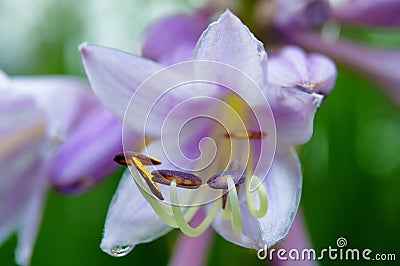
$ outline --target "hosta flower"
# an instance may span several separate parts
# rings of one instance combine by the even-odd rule
[[[0,83],[0,117],[0,169],[2,176],[0,183],[0,243],[4,242],[14,231],[18,231],[18,246],[16,252],[16,260],[18,264],[28,265],[42,216],[47,188],[51,185],[64,192],[77,192],[92,186],[102,179],[110,170],[108,157],[121,148],[120,137],[120,122],[99,105],[97,100],[88,88],[86,84],[79,80],[65,77],[15,77],[9,78],[1,72]],[[100,142],[98,133],[100,130],[110,138],[110,142],[104,140]],[[88,168],[93,163],[98,167],[105,166],[100,173],[96,167]],[[95,120],[97,116],[103,117],[102,121]],[[81,128],[87,128],[84,133]]]
[[[400,27],[400,19],[398,15],[400,8],[400,1],[394,0],[384,0],[380,1],[368,0],[303,0],[294,2],[289,0],[274,0],[276,7],[276,13],[274,17],[274,25],[267,25],[263,26],[273,28],[279,33],[275,37],[281,40],[299,45],[307,49],[325,54],[338,62],[343,63],[356,69],[376,83],[399,104],[399,94],[400,78],[396,71],[400,66],[400,49],[379,48],[337,37],[341,26],[351,25],[365,28],[373,26],[375,30]],[[323,28],[323,33],[316,31],[317,27]],[[260,16],[261,21],[264,16]]]
[[[336,75],[335,65],[325,57],[318,55],[307,55],[298,48],[289,47],[285,54],[270,63],[262,45],[232,12],[226,11],[217,21],[211,24],[201,36],[193,53],[193,59],[211,61],[194,61],[184,64],[183,74],[177,70],[180,64],[164,70],[163,65],[147,59],[109,48],[85,44],[81,46],[81,53],[86,73],[93,89],[105,105],[117,116],[124,117],[126,126],[147,133],[146,148],[140,153],[128,151],[116,156],[116,160],[129,165],[130,171],[126,171],[115,194],[107,215],[101,249],[114,256],[126,255],[137,244],[152,241],[176,227],[189,236],[198,236],[212,223],[213,228],[226,239],[241,246],[257,249],[271,246],[286,235],[296,213],[300,198],[302,177],[299,162],[292,145],[304,143],[311,137],[314,114],[324,96],[328,94],[333,85]],[[194,74],[204,75],[235,87],[247,103],[247,107],[231,91],[218,86],[189,84],[175,90],[167,91],[176,82],[185,82],[193,69],[197,70]],[[195,116],[198,112],[224,121],[229,130],[225,131],[206,120],[190,125],[183,132],[178,132],[186,118]],[[212,159],[212,149],[209,142],[201,142],[208,137],[213,138],[217,147],[222,148],[222,153],[217,151],[210,167],[199,168],[197,157]],[[199,227],[192,227],[187,222],[199,208],[202,204],[207,214]],[[277,123],[277,131],[275,135],[273,118],[262,104],[266,97],[269,101]],[[272,144],[277,140],[275,157],[269,152],[261,151],[265,144]],[[218,196],[209,202],[196,201],[197,197],[209,196],[211,190]],[[219,73],[214,66],[222,63],[232,72]],[[256,198],[249,190],[253,181],[262,183],[256,190]],[[227,140],[233,144],[231,156],[223,152]],[[240,131],[234,113],[241,117],[244,127]],[[228,103],[225,110],[219,105],[220,101]],[[250,107],[259,120],[255,120],[250,114]],[[239,144],[243,141],[250,143],[250,148]],[[250,155],[250,163],[243,158],[246,153]],[[185,99],[196,99],[187,105]],[[185,154],[186,158],[179,157],[179,151]],[[244,73],[245,79],[241,79],[239,73]],[[275,76],[269,81],[268,74]],[[298,123],[292,127],[293,120]],[[252,82],[245,83],[250,77]],[[252,90],[255,84],[258,89]]]

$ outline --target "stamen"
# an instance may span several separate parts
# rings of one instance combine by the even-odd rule
[[[153,181],[152,177],[148,171],[144,166],[141,161],[137,158],[136,157],[132,157],[132,162],[140,174],[146,182],[149,187],[151,191],[158,199],[163,200],[165,200],[164,199],[160,190],[156,183]]]
[[[228,177],[231,177],[234,181],[234,183],[237,187],[245,181],[245,176],[243,175],[243,171],[239,170],[229,170],[213,176],[209,179],[208,179],[207,183],[211,188],[216,189],[228,189],[228,182],[227,184]]]
[[[268,201],[266,189],[262,183],[262,181],[255,175],[253,175],[250,179],[246,179],[246,198],[248,206],[248,208],[251,214],[256,218],[261,218],[265,216],[267,212],[268,206]],[[258,209],[256,207],[256,203],[254,197],[254,196],[250,194],[255,192],[256,191],[257,192],[259,200],[259,205],[260,205]],[[254,184],[254,183],[259,185],[254,189],[249,188]]]
[[[193,174],[185,172],[173,170],[156,170],[152,172],[151,171],[153,181],[161,184],[168,185],[174,180],[176,180],[176,183],[178,187],[193,189],[197,188],[202,185],[202,180],[197,176]]]
[[[238,196],[235,189],[235,184],[231,176],[228,176],[227,181],[229,188],[228,199],[230,206],[230,207],[232,214],[232,220],[231,220],[234,233],[238,235],[242,233],[242,219],[239,202],[238,200]]]
[[[248,131],[240,132],[226,133],[223,135],[227,138],[231,138],[246,139],[261,139],[268,135],[267,134],[267,133],[256,131],[246,130]]]
[[[176,186],[176,181],[175,179],[171,181],[170,193],[170,197],[172,205],[172,209],[174,217],[178,226],[183,233],[190,237],[196,237],[202,234],[209,226],[213,220],[216,215],[219,208],[218,205],[220,204],[218,200],[214,202],[206,218],[202,221],[200,225],[195,228],[189,225],[187,221],[183,215],[178,198]]]
[[[294,84],[294,86],[295,88],[307,93],[311,93],[315,91],[314,90],[316,86],[317,85],[312,83],[310,84],[305,84],[297,82],[297,83]]]
[[[147,201],[151,206],[157,215],[168,225],[172,227],[177,228],[178,227],[175,220],[171,217],[172,213],[172,210],[168,207],[162,204],[157,200],[154,197],[150,196],[150,191],[146,190],[144,186],[142,186],[143,182],[140,175],[139,171],[136,168],[132,167],[131,170],[132,175],[135,183],[137,187],[142,195]]]
[[[122,165],[130,165],[134,164],[132,158],[134,157],[138,159],[143,165],[157,165],[161,164],[161,161],[155,158],[147,156],[146,155],[131,151],[129,151],[125,152],[117,153],[114,157],[114,161]]]
[[[141,194],[151,206],[155,212],[160,218],[163,222],[170,226],[174,228],[178,228],[177,223],[173,216],[172,208],[165,205],[161,204],[158,200],[151,196],[151,192],[150,192],[148,187],[143,186],[143,181],[137,168],[131,166],[130,169],[135,183]],[[192,207],[187,210],[184,215],[184,219],[190,221],[194,216],[200,207],[201,206],[195,206],[197,207]]]

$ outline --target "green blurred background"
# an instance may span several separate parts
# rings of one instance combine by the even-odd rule
[[[317,250],[336,245],[337,237],[346,237],[349,248],[369,248],[375,253],[395,253],[399,262],[400,225],[400,109],[373,84],[352,70],[339,65],[339,75],[336,87],[316,116],[314,134],[311,141],[299,149],[303,170],[304,186],[301,205],[313,245]],[[155,1],[138,0],[108,1],[85,0],[81,1],[21,0],[0,0],[0,68],[11,75],[63,74],[84,76],[77,47],[83,41],[114,47],[136,53],[140,53],[140,42],[147,25],[163,15],[188,11],[205,1],[185,1],[181,0]],[[166,265],[173,250],[178,231],[173,232],[154,242],[137,246],[130,254],[122,258],[114,258],[102,252],[99,247],[103,225],[108,206],[119,181],[122,170],[88,193],[67,197],[50,191],[31,265]],[[255,251],[240,248],[215,235],[206,265],[265,265],[266,261],[258,261]],[[400,46],[398,33],[389,32],[369,34],[351,29],[347,32],[353,36],[385,46]],[[14,265],[14,249],[17,243],[15,235],[0,247],[0,265]],[[365,264],[365,262],[323,260],[319,265],[328,265],[338,263],[342,265]],[[391,262],[382,262],[383,266]]]

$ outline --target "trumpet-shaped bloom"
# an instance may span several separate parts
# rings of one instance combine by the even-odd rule
[[[99,112],[100,105],[85,83],[76,79],[64,77],[17,77],[9,78],[1,72],[0,85],[1,102],[0,107],[0,169],[2,176],[0,183],[0,243],[4,242],[14,231],[18,231],[18,246],[16,252],[16,260],[18,264],[25,265],[29,263],[40,223],[47,189],[50,184],[64,191],[73,184],[82,184],[74,186],[74,191],[79,191],[92,186],[110,171],[110,167],[100,174],[86,167],[93,161],[80,155],[90,149],[91,155],[96,156],[97,167],[109,164],[109,158],[115,150],[121,149],[120,136],[120,122],[109,114],[106,126],[113,127],[115,131],[104,129],[108,137],[112,139],[111,143],[96,141],[97,148],[91,145],[93,139],[84,139],[76,129],[89,125],[92,131],[98,133],[104,126],[97,120],[95,124],[91,122],[95,115],[92,111],[98,110],[97,114],[108,113],[104,108]],[[74,158],[60,156],[54,158],[55,154],[64,154],[64,149],[59,149],[60,145],[74,145],[74,149],[69,149],[67,153]],[[87,177],[96,182],[77,182]],[[66,144],[71,136],[72,144]],[[74,173],[69,176],[66,170]],[[81,162],[86,159],[86,164]]]
[[[142,152],[161,160],[161,166],[152,167],[165,184],[171,185],[169,190],[164,186],[159,188],[157,199],[148,194],[158,188],[151,180],[147,169],[135,155],[126,158],[134,165],[124,175],[110,205],[106,220],[101,248],[106,252],[115,256],[125,255],[137,244],[151,241],[178,226],[188,236],[200,235],[211,223],[215,230],[226,239],[241,246],[258,249],[271,246],[286,235],[297,211],[301,192],[301,171],[299,162],[292,145],[306,142],[311,135],[309,130],[315,111],[322,99],[332,88],[336,74],[334,65],[324,57],[307,56],[300,50],[293,48],[298,54],[283,58],[276,57],[275,66],[270,66],[263,46],[232,12],[226,11],[218,20],[210,25],[200,38],[193,53],[193,59],[222,63],[235,73],[242,72],[247,79],[251,78],[251,86],[235,75],[221,75],[205,61],[194,61],[205,65],[198,71],[207,76],[215,78],[219,81],[228,81],[231,85],[240,87],[239,91],[262,123],[273,124],[274,117],[267,114],[269,109],[258,105],[262,99],[268,99],[278,125],[276,135],[273,127],[268,127],[268,132],[254,130],[254,119],[245,120],[245,131],[228,131],[229,135],[213,124],[205,120],[187,127],[187,131],[179,136],[179,143],[175,143],[176,129],[182,126],[168,115],[178,107],[178,117],[183,118],[200,113],[216,118],[225,117],[228,125],[235,128],[235,119],[214,103],[225,100],[238,113],[248,112],[237,100],[233,93],[218,86],[198,86],[190,85],[167,93],[165,86],[171,86],[173,81],[185,82],[186,78],[173,71],[164,70],[164,65],[114,49],[84,44],[80,48],[86,73],[93,89],[103,103],[117,116],[124,117],[126,125],[137,130],[146,130],[146,134],[154,139]],[[194,182],[195,178],[188,175],[187,170],[203,179],[215,175],[207,181],[210,186],[226,188],[229,192],[224,200],[220,198],[203,204],[208,214],[199,227],[193,228],[187,224],[197,208],[179,207],[179,200],[190,199],[185,203],[191,203],[195,195],[202,196],[202,188],[176,189],[178,181]],[[216,147],[225,147],[224,140],[246,139],[251,142],[250,161],[261,161],[259,168],[244,164],[242,158],[247,150],[240,148],[234,149],[227,163],[226,154],[216,154],[211,169],[199,169],[189,160],[172,160],[164,150],[180,151],[192,158],[199,156],[199,143],[202,155],[212,159],[210,146],[202,140],[213,137]],[[258,151],[264,143],[273,144],[277,138],[276,156]],[[249,196],[250,180],[262,181],[256,190],[259,199]],[[298,116],[304,125],[294,128],[287,126]],[[184,104],[186,99],[197,95],[202,96],[188,106]],[[163,197],[172,202],[171,208],[159,202]],[[330,72],[317,71],[312,64],[320,65]],[[268,80],[268,74],[273,72],[272,67],[276,69],[274,80]],[[244,170],[245,176],[236,176],[236,168]],[[291,108],[288,115],[281,115],[287,107]],[[138,101],[129,102],[133,93]],[[286,68],[289,75],[282,74],[281,68]],[[255,85],[260,89],[252,91],[250,87]],[[154,108],[152,99],[158,99]],[[227,164],[231,170],[224,173]],[[149,77],[161,74],[162,78]],[[147,117],[149,107],[153,112]],[[149,183],[143,184],[142,177]],[[146,80],[144,87],[138,88]],[[180,152],[173,152],[172,157]],[[236,183],[238,194],[234,188]],[[132,174],[135,182],[130,179]]]

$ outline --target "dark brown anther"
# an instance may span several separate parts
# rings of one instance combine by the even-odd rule
[[[179,187],[193,189],[197,188],[202,184],[202,180],[197,176],[193,174],[185,172],[173,170],[156,170],[152,172],[151,173],[153,177],[153,181],[161,184],[168,185],[174,180],[176,180],[176,185]]]
[[[132,165],[133,163],[132,158],[134,157],[138,159],[143,165],[157,165],[161,164],[161,161],[155,158],[151,157],[135,152],[131,151],[130,151],[125,152],[117,153],[114,157],[114,161],[122,165]]]
[[[241,184],[245,181],[245,176],[243,175],[243,171],[239,170],[229,170],[213,176],[207,181],[207,183],[211,188],[216,189],[228,189],[228,184],[227,180],[228,176],[231,176],[235,184],[235,186],[239,186]]]
[[[267,133],[256,131],[247,130],[247,131],[240,132],[226,133],[223,135],[227,138],[231,138],[246,139],[261,139],[267,136]]]

